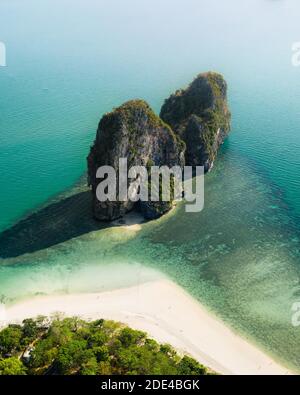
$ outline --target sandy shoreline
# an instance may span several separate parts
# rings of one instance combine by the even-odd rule
[[[100,293],[86,294],[76,294],[53,296],[37,297],[6,308],[6,322],[19,322],[25,318],[34,317],[38,315],[50,315],[56,312],[61,312],[69,316],[79,316],[85,319],[105,318],[123,322],[136,329],[143,330],[160,342],[171,343],[178,351],[188,353],[205,365],[222,374],[289,374],[289,370],[279,365],[257,348],[235,334],[222,323],[211,315],[195,300],[189,296],[186,292],[171,281],[165,279],[144,283],[137,286]]]
[[[116,220],[112,222],[112,226],[120,228],[131,231],[133,231],[137,232],[141,230],[142,226],[143,223],[146,222],[143,216],[139,213],[135,211],[132,211],[128,213],[121,219]]]

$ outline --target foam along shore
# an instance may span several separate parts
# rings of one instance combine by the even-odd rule
[[[85,294],[73,294],[54,296],[36,297],[30,300],[8,307],[6,311],[6,323],[17,323],[26,318],[35,317],[39,315],[49,315],[59,312],[63,313],[67,316],[79,316],[87,320],[100,318],[116,320],[124,323],[135,329],[142,330],[161,343],[169,343],[179,351],[189,354],[206,366],[221,374],[292,374],[287,369],[279,365],[257,348],[234,333],[221,322],[210,314],[201,305],[178,286],[169,280],[164,279],[144,283],[140,285],[101,293]]]

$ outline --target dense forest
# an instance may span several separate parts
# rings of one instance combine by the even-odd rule
[[[25,319],[21,325],[10,325],[0,332],[0,375],[72,375],[157,374],[166,374],[203,375],[210,374],[207,368],[188,356],[180,356],[170,345],[161,345],[152,339],[148,338],[144,332],[134,330],[122,324],[111,321],[101,320],[87,322],[77,318],[68,318],[56,317],[51,320],[45,317],[39,317],[35,319]]]

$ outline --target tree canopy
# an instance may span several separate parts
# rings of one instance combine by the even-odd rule
[[[35,375],[52,374],[69,375],[138,374],[165,374],[202,375],[209,374],[208,369],[189,356],[181,356],[169,345],[160,345],[154,340],[147,337],[146,333],[132,329],[122,324],[111,321],[101,320],[88,322],[75,318],[56,318],[51,322],[44,317],[40,317],[35,320],[30,319],[24,320],[22,325],[11,325],[0,332],[0,375],[21,375],[28,374]]]

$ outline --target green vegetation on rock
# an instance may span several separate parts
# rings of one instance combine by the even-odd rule
[[[211,168],[216,157],[220,144],[222,144],[230,129],[231,114],[228,108],[227,99],[227,85],[222,75],[214,72],[206,72],[208,73],[199,74],[196,78],[186,89],[178,90],[167,99],[161,109],[160,117],[171,126],[174,131],[186,143],[186,165],[204,165],[206,172]]]
[[[135,166],[145,166],[149,168],[152,166],[184,166],[184,158],[185,144],[178,135],[174,133],[170,126],[165,123],[160,117],[156,115],[147,103],[142,100],[131,100],[103,116],[99,124],[96,139],[88,157],[88,182],[92,186],[94,215],[97,219],[104,220],[112,220],[121,217],[135,205],[127,199],[115,202],[108,201],[103,203],[96,200],[96,191],[97,187],[102,180],[96,178],[97,169],[105,164],[111,166],[115,169],[118,179],[119,161],[120,158],[127,158],[128,168]],[[143,205],[142,211],[147,219],[157,218],[172,208],[172,201],[167,203],[162,201]],[[128,178],[128,189],[134,180]]]
[[[227,85],[223,77],[219,73],[209,72],[201,74],[185,89],[177,91],[166,100],[161,110],[160,117],[156,115],[147,103],[143,100],[138,99],[129,101],[103,116],[98,127],[96,138],[88,156],[88,184],[92,187],[93,201],[93,212],[96,219],[108,221],[118,219],[138,205],[132,199],[126,198],[118,199],[118,191],[116,191],[115,201],[106,200],[99,202],[96,192],[99,185],[103,180],[96,177],[97,171],[102,166],[112,166],[117,176],[116,185],[118,185],[119,169],[119,158],[126,158],[128,167],[139,166],[147,166],[149,173],[149,168],[154,165],[159,167],[164,166],[171,168],[175,166],[204,166],[205,171],[209,171],[212,167],[219,148],[230,130],[230,114],[227,103]],[[161,199],[161,191],[159,201],[139,202],[139,207],[146,220],[159,218],[173,207],[173,198],[166,202]],[[127,189],[136,181],[128,178]],[[134,197],[138,196],[138,187],[134,186]],[[149,178],[149,186],[154,182]],[[171,190],[175,189],[170,185]]]

